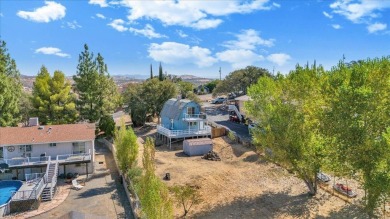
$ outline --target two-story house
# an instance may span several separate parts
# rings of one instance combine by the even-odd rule
[[[26,174],[39,173],[45,173],[48,163],[53,162],[58,162],[58,170],[59,174],[64,173],[64,174],[71,173],[87,174],[93,172],[94,152],[95,124],[73,124],[55,125],[39,126],[38,121],[34,121],[32,126],[26,127],[0,127],[0,163],[4,163],[8,165],[8,169],[12,171],[12,178],[25,180]]]
[[[160,114],[161,118],[161,124],[157,126],[157,132],[161,135],[167,138],[169,146],[171,146],[172,139],[182,139],[194,137],[206,137],[211,136],[211,127],[206,124],[206,114],[201,113],[201,108],[199,104],[193,101],[186,99],[176,99],[172,98],[167,101],[164,105],[162,110]]]

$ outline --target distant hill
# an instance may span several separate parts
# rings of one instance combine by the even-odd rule
[[[150,77],[147,75],[111,75],[119,88],[125,87],[127,84],[132,83],[137,83],[141,82],[145,80]],[[179,75],[178,77],[185,81],[192,83],[197,86],[203,84],[205,84],[213,80],[213,79],[199,77],[192,75]],[[33,86],[34,81],[36,76],[31,76],[21,75],[20,78],[24,88],[27,91],[31,91]],[[72,76],[67,76],[66,78],[72,83],[74,82]]]

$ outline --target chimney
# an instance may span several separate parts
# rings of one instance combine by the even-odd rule
[[[39,124],[38,117],[32,117],[34,118],[30,118],[29,121],[29,126],[39,126]]]

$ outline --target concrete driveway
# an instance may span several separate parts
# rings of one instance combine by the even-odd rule
[[[250,134],[249,133],[248,128],[249,127],[244,124],[237,123],[229,121],[229,116],[227,108],[228,108],[226,105],[220,104],[202,103],[202,106],[205,110],[206,115],[207,113],[207,117],[208,121],[213,122],[217,124],[225,127],[235,132],[241,139],[250,140],[251,138]]]
[[[96,155],[95,158],[95,171],[93,174],[85,184],[84,188],[78,191],[73,189],[71,190],[69,195],[65,201],[57,207],[43,214],[42,214],[32,218],[40,218],[44,219],[49,218],[58,218],[68,214],[73,211],[86,214],[90,217],[97,218],[127,218],[131,219],[134,218],[131,211],[130,205],[123,187],[119,181],[119,176],[111,152],[105,147],[96,141],[95,142]],[[71,217],[63,217],[67,219]]]

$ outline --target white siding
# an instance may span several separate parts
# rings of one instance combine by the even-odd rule
[[[46,153],[46,156],[51,156],[52,160],[55,160],[57,155],[62,155],[71,154],[73,153],[73,149],[72,142],[60,143],[52,142],[57,144],[53,147],[49,147],[49,143],[45,144],[33,144],[32,146],[31,157],[38,157],[42,154]],[[19,149],[19,145],[14,145],[15,151],[11,152],[7,150],[7,146],[5,146],[3,150],[4,152],[4,159],[11,159],[17,157],[22,157],[23,153]],[[86,153],[91,152],[92,154],[94,151],[94,142],[92,141],[86,141],[85,144]],[[94,155],[93,153],[92,159],[93,162],[94,160]]]

